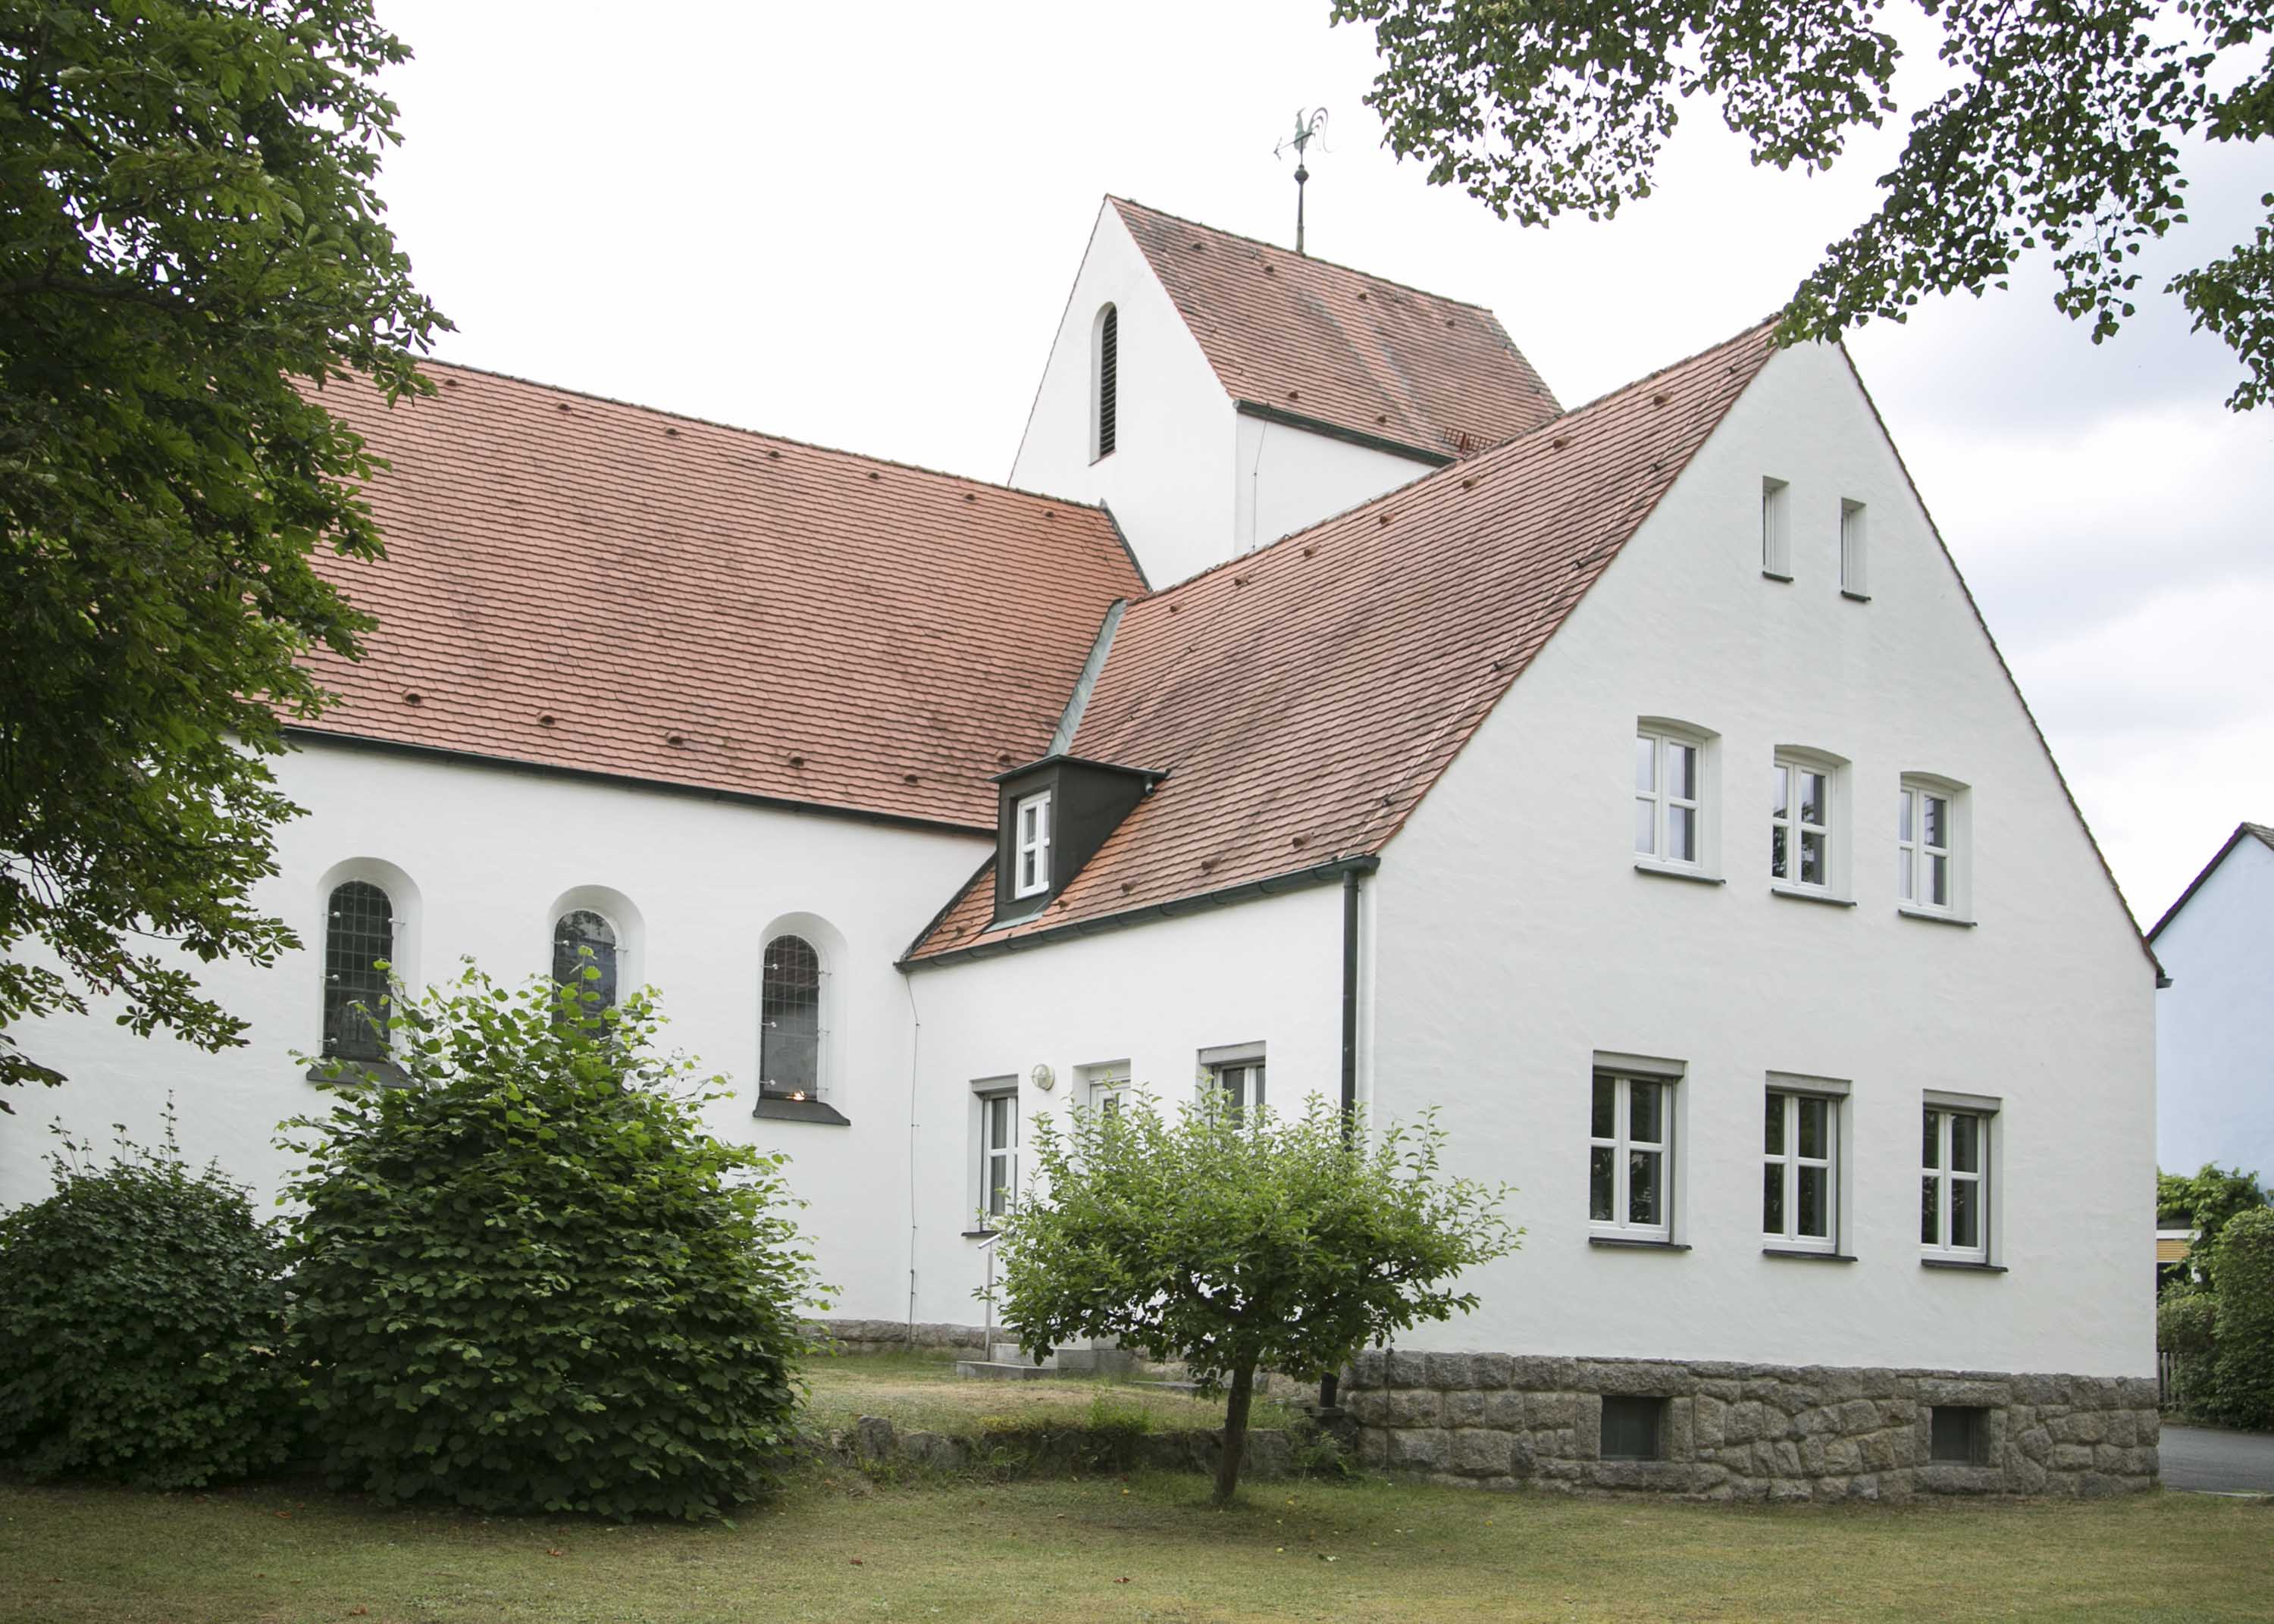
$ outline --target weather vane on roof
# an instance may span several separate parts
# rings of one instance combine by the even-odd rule
[[[1323,107],[1314,109],[1306,117],[1302,109],[1298,109],[1293,136],[1282,139],[1275,148],[1275,156],[1282,156],[1291,146],[1295,151],[1298,163],[1293,176],[1298,187],[1298,214],[1295,251],[1299,255],[1304,254],[1304,186],[1309,177],[1304,161],[1306,148],[1314,138],[1320,138],[1329,115]],[[1325,150],[1321,137],[1321,150]]]

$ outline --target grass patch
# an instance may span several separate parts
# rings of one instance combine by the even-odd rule
[[[2274,1510],[2253,1502],[2160,1493],[2104,1502],[1943,1502],[1908,1507],[1728,1507],[1480,1492],[1384,1484],[1254,1485],[1229,1513],[1206,1510],[1207,1482],[1193,1476],[875,1490],[854,1474],[814,1474],[734,1528],[682,1529],[375,1510],[350,1498],[267,1490],[198,1495],[0,1488],[0,1616],[20,1624],[571,1624],[589,1620],[673,1624],[937,1617],[974,1624],[1064,1614],[1111,1621],[1584,1620],[2260,1620],[2274,1582]]]
[[[861,1415],[884,1416],[902,1431],[930,1431],[971,1438],[991,1432],[1086,1425],[1116,1431],[1216,1430],[1224,1424],[1224,1399],[1205,1400],[1111,1379],[1066,1377],[1021,1382],[993,1382],[958,1378],[951,1358],[919,1354],[846,1355],[811,1361],[805,1369],[811,1386],[807,1424],[818,1430],[849,1427]],[[1295,1406],[1257,1400],[1250,1422],[1257,1429],[1290,1426],[1303,1419]]]

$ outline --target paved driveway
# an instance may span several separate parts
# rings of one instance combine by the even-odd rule
[[[2160,1467],[2163,1485],[2169,1489],[2234,1492],[2248,1492],[2274,1493],[2274,1434],[2250,1433],[2166,1425],[2160,1431]]]

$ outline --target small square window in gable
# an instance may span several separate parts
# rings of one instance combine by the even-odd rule
[[[1764,477],[1761,495],[1761,568],[1765,576],[1787,583],[1793,578],[1789,516],[1789,485],[1784,480]]]
[[[1868,569],[1868,524],[1866,506],[1861,501],[1843,498],[1841,506],[1840,528],[1841,560],[1841,588],[1844,596],[1860,600],[1869,598]]]

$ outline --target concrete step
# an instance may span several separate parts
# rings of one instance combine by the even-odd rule
[[[1064,1373],[1053,1367],[1020,1361],[990,1360],[962,1360],[956,1363],[956,1373],[960,1378],[1007,1381],[1016,1381],[1046,1379],[1061,1379]]]
[[[1068,1373],[1125,1378],[1134,1373],[1138,1364],[1135,1356],[1125,1349],[1110,1347],[1069,1348],[1057,1349],[1053,1357],[1058,1369]]]
[[[1055,1369],[1059,1366],[1057,1354],[1047,1355],[1039,1361],[1029,1358],[1016,1342],[996,1342],[990,1347],[989,1359],[996,1363],[1033,1365],[1043,1369]]]

